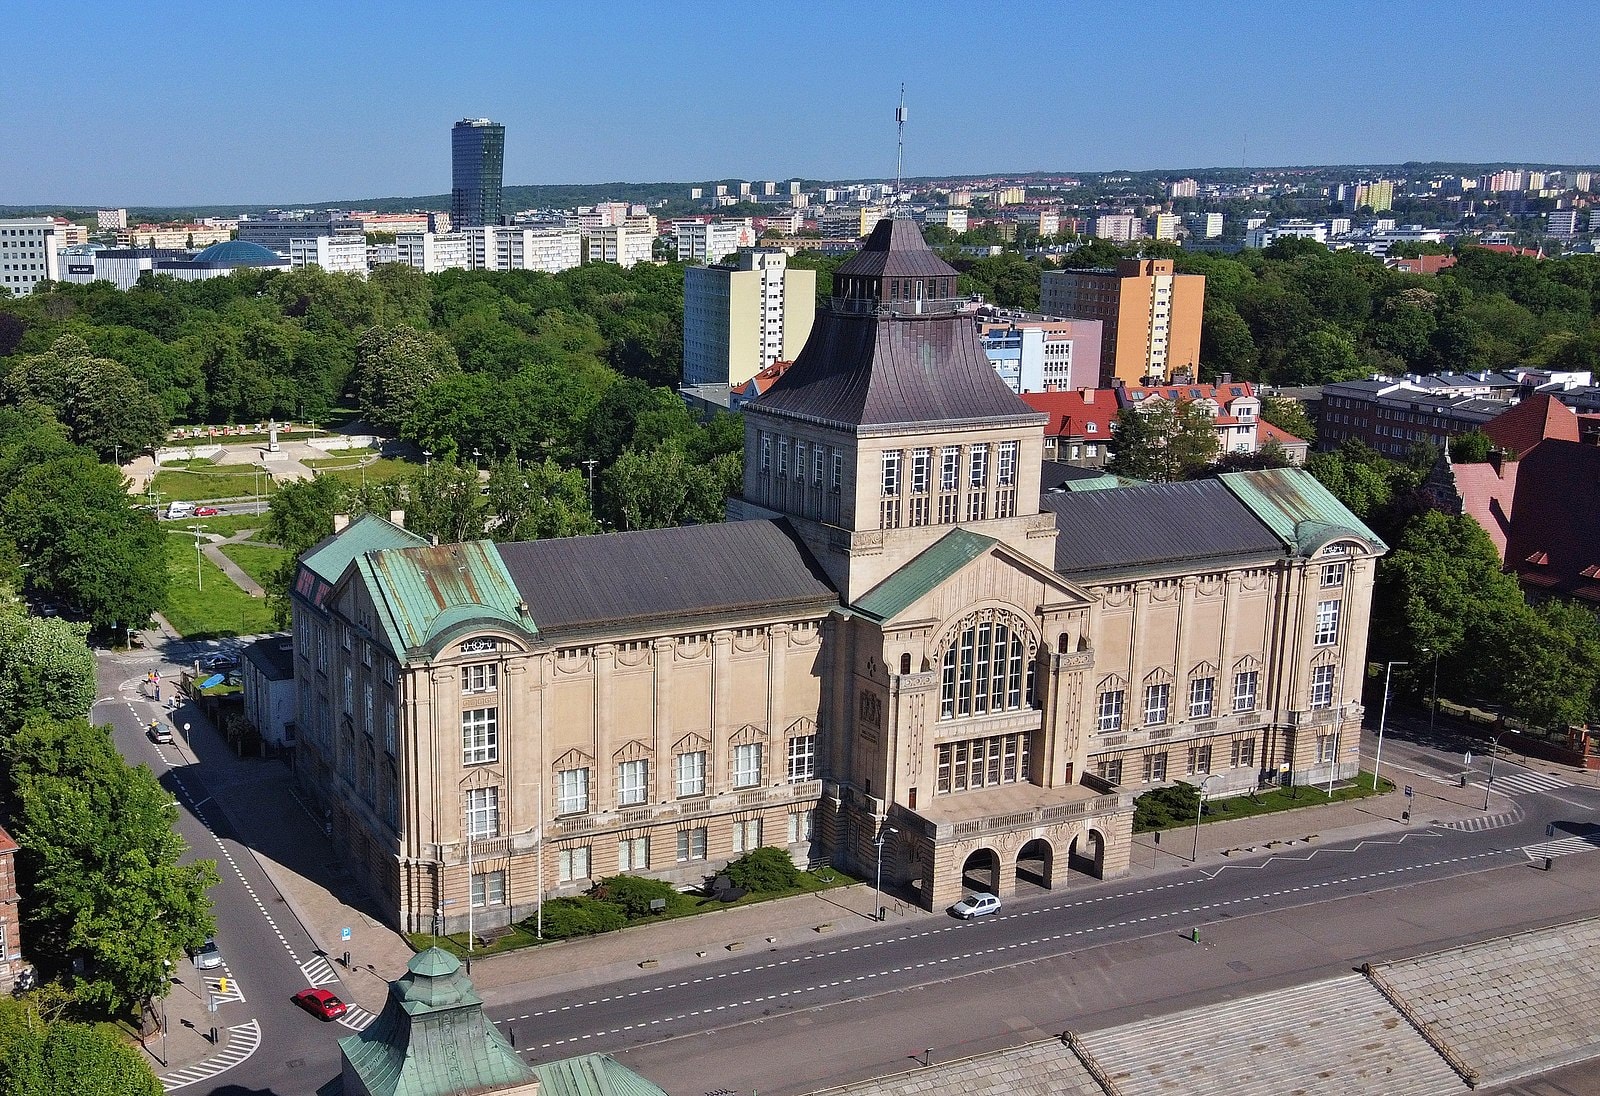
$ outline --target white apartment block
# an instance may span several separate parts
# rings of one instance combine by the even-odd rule
[[[1309,239],[1326,244],[1328,233],[1327,226],[1321,223],[1301,220],[1289,220],[1270,225],[1263,225],[1250,229],[1247,233],[1245,242],[1247,247],[1258,249],[1265,248],[1278,239],[1291,237]]]
[[[367,244],[364,236],[313,237],[289,241],[289,257],[291,268],[315,266],[331,273],[353,274],[364,278],[368,270]]]
[[[587,247],[587,262],[609,262],[625,267],[630,267],[638,263],[652,261],[655,236],[644,228],[627,225],[617,225],[597,229],[583,236]]]
[[[706,222],[682,222],[677,225],[678,261],[692,260],[707,264],[719,263],[742,248],[755,246],[755,232],[750,219]]]
[[[815,314],[816,271],[788,269],[786,252],[774,248],[741,249],[730,264],[685,268],[684,347],[684,385],[710,387],[707,398],[726,405],[733,388],[779,360],[793,361],[809,336]]]
[[[1553,238],[1568,239],[1576,235],[1579,230],[1579,213],[1574,210],[1557,210],[1547,214],[1547,234]]]
[[[117,209],[102,209],[97,211],[97,228],[102,232],[127,228],[127,211],[124,207]]]
[[[969,212],[966,208],[950,207],[941,209],[930,209],[925,212],[923,219],[924,224],[934,224],[943,226],[953,233],[958,234],[964,233],[968,230]]]
[[[1600,207],[1590,211],[1588,224],[1590,233],[1600,233]]]
[[[29,295],[41,281],[55,281],[60,279],[59,250],[63,243],[56,222],[50,217],[0,219],[0,289],[14,296]]]
[[[1119,215],[1103,215],[1096,218],[1094,235],[1099,238],[1125,243],[1140,238],[1143,227],[1141,218],[1133,215]]]
[[[1195,198],[1198,193],[1198,182],[1192,178],[1184,178],[1170,183],[1168,188],[1170,197],[1175,198]]]
[[[499,271],[526,270],[556,273],[580,265],[582,261],[583,232],[567,228],[538,228],[519,226],[487,226],[473,231],[473,268]]]
[[[1040,237],[1052,237],[1058,234],[1060,230],[1060,217],[1058,212],[1049,210],[1041,210],[1037,216],[1037,230]]]
[[[1185,225],[1191,238],[1210,239],[1218,238],[1222,235],[1224,224],[1224,215],[1220,213],[1191,213],[1184,216]]]
[[[449,233],[411,233],[397,234],[396,241],[398,260],[430,274],[450,269],[472,269],[474,248],[472,232],[453,232]]]

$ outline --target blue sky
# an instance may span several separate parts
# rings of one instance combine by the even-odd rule
[[[0,58],[0,204],[290,203],[448,191],[448,129],[457,118],[487,116],[507,124],[506,183],[892,176],[894,165],[893,111],[901,80],[908,86],[907,175],[1239,165],[1247,141],[1250,165],[1426,160],[1592,162],[1600,157],[1600,121],[1578,92],[1590,81],[1583,50],[1596,9],[1579,0],[1326,2],[1308,0],[1009,3],[762,2],[456,2],[9,0],[0,9],[7,41]]]

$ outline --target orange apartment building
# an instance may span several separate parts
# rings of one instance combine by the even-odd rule
[[[1162,384],[1180,369],[1197,375],[1205,284],[1204,275],[1176,274],[1172,260],[1138,258],[1120,260],[1115,267],[1044,272],[1041,287],[1041,311],[1052,316],[1100,320],[1103,325],[1099,387],[1109,387],[1117,380],[1136,387],[1150,378]]]

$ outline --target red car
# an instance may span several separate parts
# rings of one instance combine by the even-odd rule
[[[217,516],[221,513],[217,507],[207,506],[202,506],[195,509],[195,517],[202,517]]]
[[[337,996],[328,990],[317,988],[309,988],[294,994],[291,1001],[324,1020],[335,1020],[346,1014],[347,1006]]]

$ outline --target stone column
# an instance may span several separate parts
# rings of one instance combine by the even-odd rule
[[[615,671],[615,646],[608,643],[594,645],[590,654],[593,677],[595,762],[596,766],[596,799],[591,801],[591,810],[604,810],[616,802],[615,780],[616,774],[612,756],[619,742],[613,722],[613,675]]]

